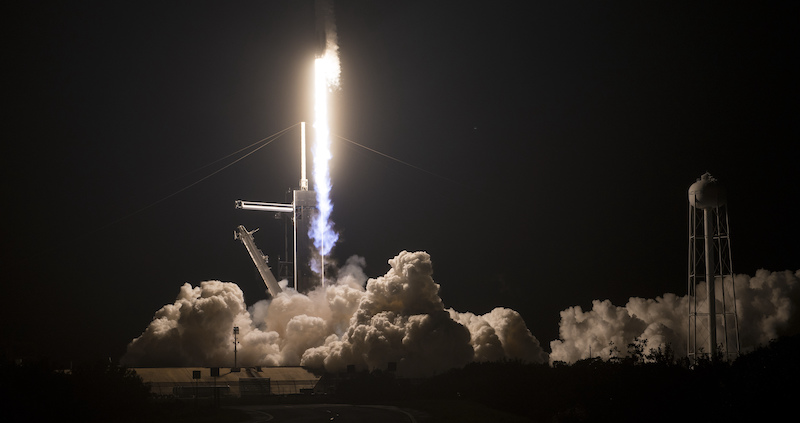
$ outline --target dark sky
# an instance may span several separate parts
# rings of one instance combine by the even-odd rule
[[[800,197],[799,52],[800,11],[796,3],[702,5],[691,2],[536,2],[499,6],[489,2],[335,1],[343,84],[332,100],[332,132],[425,170],[409,167],[335,138],[332,146],[333,219],[342,239],[332,255],[341,262],[355,253],[366,258],[368,277],[379,277],[389,269],[387,261],[403,249],[429,251],[445,306],[482,315],[498,305],[517,309],[546,350],[557,334],[560,309],[606,298],[621,306],[631,297],[686,292],[687,188],[707,170],[728,187],[735,273],[800,269],[798,202]],[[6,104],[3,150],[3,280],[2,339],[7,355],[33,354],[68,359],[88,356],[119,357],[162,305],[173,302],[181,284],[214,279],[238,282],[249,305],[266,297],[263,285],[243,246],[231,237],[237,224],[260,228],[255,241],[272,258],[283,250],[283,226],[268,215],[233,209],[236,199],[282,202],[299,180],[299,129],[210,178],[171,196],[233,160],[214,161],[312,116],[311,83],[316,36],[313,0],[233,2],[33,2],[7,11]]]

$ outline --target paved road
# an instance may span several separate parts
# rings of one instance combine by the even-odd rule
[[[225,407],[246,411],[252,418],[246,423],[304,423],[319,422],[342,423],[370,423],[374,422],[389,423],[417,423],[416,419],[409,413],[396,407],[388,406],[365,406],[334,404],[316,404],[312,405],[263,405],[233,406]]]

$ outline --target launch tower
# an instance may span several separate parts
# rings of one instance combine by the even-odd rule
[[[689,209],[688,285],[689,307],[689,319],[687,355],[692,363],[704,358],[714,361],[719,358],[734,359],[740,351],[734,280],[732,266],[729,227],[725,191],[707,171],[688,190]]]
[[[313,244],[309,236],[309,231],[312,216],[315,212],[317,206],[315,191],[308,191],[308,180],[306,176],[306,160],[305,121],[301,125],[301,171],[300,188],[293,191],[293,200],[291,204],[281,203],[269,203],[239,200],[235,201],[235,207],[241,209],[263,211],[278,213],[291,213],[291,217],[293,229],[293,272],[287,277],[297,291],[302,292],[310,291],[317,283],[317,278],[309,264],[312,260]],[[270,268],[256,264],[273,296],[279,291],[272,288],[270,278],[274,279]],[[247,236],[242,235],[239,229],[239,238],[247,245]],[[250,251],[255,245],[247,248],[252,257],[254,253]],[[262,271],[262,267],[266,268],[267,275]]]

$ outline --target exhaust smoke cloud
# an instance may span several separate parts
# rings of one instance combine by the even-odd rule
[[[560,312],[559,339],[550,342],[551,354],[547,354],[516,311],[500,307],[482,316],[446,308],[439,296],[439,285],[432,279],[432,264],[428,253],[403,251],[388,262],[392,267],[384,276],[368,279],[364,272],[365,260],[357,255],[352,257],[338,270],[336,280],[305,295],[288,288],[272,300],[262,300],[247,308],[240,288],[234,283],[207,280],[194,287],[187,283],[182,286],[174,303],[161,308],[143,333],[129,344],[121,363],[128,366],[231,366],[233,362],[233,326],[239,326],[238,363],[244,366],[307,366],[334,372],[344,371],[349,364],[360,370],[386,369],[389,363],[396,363],[398,374],[404,376],[426,376],[474,362],[516,359],[532,363],[563,361],[569,363],[592,357],[606,359],[627,356],[627,346],[638,339],[645,347],[644,352],[669,345],[677,356],[685,356],[688,324],[688,297],[668,294],[652,299],[630,298],[625,306],[616,306],[608,300],[593,300],[591,310],[585,311],[578,305]],[[800,332],[800,272],[759,270],[755,276],[736,275],[736,294],[742,352],[746,352],[780,336]]]
[[[665,294],[655,299],[631,298],[624,307],[614,305],[609,301],[593,300],[591,311],[585,311],[578,305],[560,312],[559,339],[551,342],[550,362],[561,361],[570,363],[591,357],[607,358],[626,356],[628,345],[638,340],[644,342],[645,352],[669,345],[677,356],[685,356],[688,325],[688,296],[678,296],[674,294]],[[800,331],[800,271],[771,272],[766,270],[758,270],[755,276],[735,275],[735,292],[742,352],[747,352],[780,336],[794,334]]]
[[[432,278],[432,264],[428,253],[403,251],[389,261],[391,268],[384,276],[368,279],[364,273],[364,259],[353,256],[339,269],[336,280],[305,295],[287,289],[271,301],[261,300],[247,310],[242,292],[236,284],[217,281],[206,281],[195,287],[183,285],[175,302],[160,309],[144,332],[130,343],[122,362],[128,366],[229,366],[233,364],[233,326],[239,326],[238,364],[245,366],[273,366],[302,365],[334,372],[344,371],[350,364],[359,370],[386,369],[389,363],[396,363],[397,373],[402,376],[427,376],[475,361],[514,359],[536,363],[546,362],[547,356],[518,313],[510,309],[498,308],[482,316],[447,309],[439,296],[439,286]]]
[[[551,354],[547,354],[516,311],[500,307],[482,316],[446,308],[438,294],[440,286],[432,279],[432,264],[428,253],[403,251],[388,262],[392,267],[384,276],[368,279],[363,270],[366,264],[363,258],[354,255],[338,270],[336,279],[326,288],[321,287],[304,295],[288,288],[272,300],[262,300],[247,308],[240,288],[234,283],[207,280],[194,287],[187,283],[182,286],[174,303],[161,308],[143,333],[130,343],[121,363],[128,366],[230,366],[233,362],[233,326],[240,327],[238,354],[239,365],[282,366],[299,365],[339,372],[352,365],[359,370],[387,369],[388,363],[396,363],[398,374],[404,376],[426,376],[474,362],[514,359],[535,363],[562,361],[570,363],[591,357],[606,359],[626,356],[628,344],[638,340],[644,344],[645,352],[669,345],[677,356],[685,356],[688,324],[688,297],[668,294],[652,299],[630,298],[625,306],[616,306],[608,300],[593,300],[591,310],[585,311],[578,305],[560,312],[559,339],[550,342]],[[800,331],[800,272],[759,270],[755,276],[736,275],[736,294],[742,352],[746,352],[773,339]]]

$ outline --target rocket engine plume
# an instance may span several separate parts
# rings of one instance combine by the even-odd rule
[[[333,89],[338,87],[340,71],[338,52],[332,9],[328,1],[317,1],[316,5],[318,38],[324,39],[324,49],[315,60],[314,101],[314,113],[315,145],[313,151],[313,160],[314,166],[313,173],[318,211],[313,218],[309,233],[320,256],[321,261],[318,265],[319,273],[324,277],[324,259],[331,251],[338,239],[338,234],[334,231],[331,219],[331,214],[333,207],[330,197],[331,185],[329,163],[331,158],[328,104],[328,93]]]

